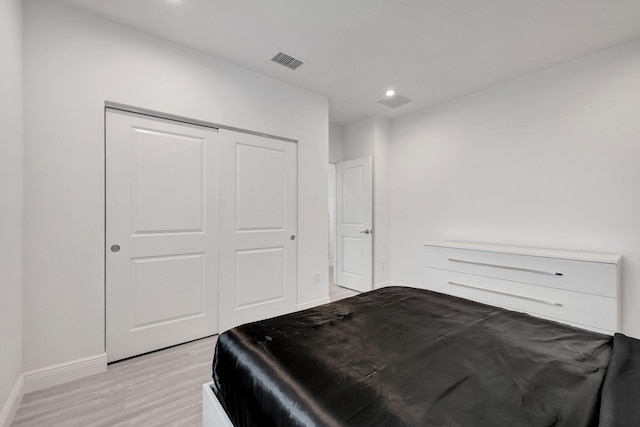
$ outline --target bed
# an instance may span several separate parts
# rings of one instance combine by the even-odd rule
[[[619,334],[611,335],[598,332],[599,326],[588,330],[524,313],[430,290],[404,287],[389,287],[304,311],[241,326],[219,335],[213,365],[213,382],[203,386],[203,422],[205,426],[431,426],[553,426],[640,425],[636,402],[640,401],[638,342]],[[506,292],[488,292],[504,299]]]

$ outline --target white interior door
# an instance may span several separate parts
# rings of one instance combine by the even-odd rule
[[[218,223],[216,158],[218,130],[138,115],[108,110],[106,117],[106,341],[108,360],[113,361],[217,333]]]
[[[297,302],[297,147],[295,143],[220,129],[220,194],[221,198],[220,227],[220,326],[221,332],[237,325],[295,311]]]
[[[337,268],[337,284],[345,287],[364,292],[372,289],[372,248],[373,244],[372,229],[372,187],[371,158],[367,157],[343,162],[337,164]]]

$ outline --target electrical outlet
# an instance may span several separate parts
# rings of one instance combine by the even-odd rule
[[[314,283],[319,283],[320,281],[320,274],[319,272],[315,272],[314,275]]]

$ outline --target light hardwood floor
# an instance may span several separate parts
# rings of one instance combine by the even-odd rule
[[[332,302],[359,294],[359,292],[333,284],[329,288],[330,299]]]
[[[11,427],[56,427],[169,426],[193,427],[201,425],[201,385],[211,380],[211,366],[217,335],[109,365],[107,372],[25,395]],[[335,301],[358,294],[358,292],[331,284],[330,289],[330,300]]]
[[[329,284],[329,294],[331,302],[335,301],[353,296],[359,294],[359,292],[333,284]],[[329,278],[332,282],[333,274],[333,267],[329,267]]]
[[[211,380],[211,365],[217,335],[109,365],[107,372],[25,395],[11,427],[35,427],[146,426],[201,426],[201,385]]]

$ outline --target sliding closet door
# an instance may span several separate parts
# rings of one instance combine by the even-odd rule
[[[108,360],[113,361],[218,333],[218,272],[217,133],[214,129],[108,110],[106,117],[106,340]]]
[[[220,327],[221,331],[240,324],[294,311],[297,303],[297,147],[295,143],[220,129]]]

